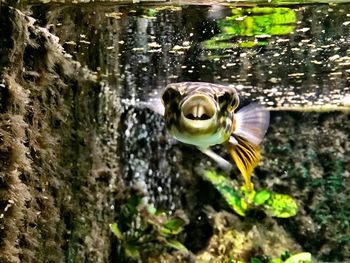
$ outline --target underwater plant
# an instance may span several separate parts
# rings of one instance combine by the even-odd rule
[[[251,209],[262,209],[265,213],[274,217],[283,218],[287,218],[296,215],[298,207],[295,200],[290,195],[275,193],[266,189],[259,190],[259,191],[247,189],[245,185],[239,189],[235,189],[233,181],[226,177],[214,171],[203,171],[203,176],[206,180],[210,181],[213,185],[220,193],[226,201],[236,213],[242,216],[245,216],[247,211]]]
[[[159,211],[152,205],[145,203],[141,195],[135,192],[121,208],[121,212],[117,222],[111,224],[110,229],[117,238],[119,243],[118,248],[118,255],[133,260],[141,260],[151,256],[153,257],[169,251],[173,249],[177,250],[183,253],[190,253],[187,249],[178,239],[178,235],[182,232],[184,227],[189,222],[183,213],[179,212],[170,217],[164,213]]]

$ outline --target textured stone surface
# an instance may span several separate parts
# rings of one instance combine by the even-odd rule
[[[1,103],[0,118],[0,262],[108,262],[111,244],[108,223],[113,222],[114,212],[110,207],[114,202],[115,189],[108,186],[115,181],[116,174],[105,167],[102,155],[103,147],[97,136],[99,132],[96,125],[99,108],[99,97],[100,87],[90,73],[68,57],[58,43],[58,39],[47,30],[36,25],[34,20],[15,9],[1,6],[0,27],[1,32],[0,49],[1,56],[0,73],[0,99]]]

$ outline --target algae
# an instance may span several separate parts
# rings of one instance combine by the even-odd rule
[[[65,53],[57,37],[46,28],[38,26],[37,21],[14,8],[1,3],[0,10],[0,33],[2,37],[0,41],[0,84],[0,183],[0,261],[5,263],[10,262],[107,262],[109,255],[109,229],[102,218],[114,217],[113,210],[105,209],[105,205],[114,193],[105,190],[113,176],[103,178],[107,173],[100,158],[93,154],[98,147],[95,125],[98,100],[99,86],[94,75]]]

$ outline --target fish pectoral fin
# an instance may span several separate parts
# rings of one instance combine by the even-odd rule
[[[227,171],[232,169],[232,167],[231,163],[226,160],[222,157],[210,149],[209,148],[205,149],[198,148],[201,152],[205,154],[216,162],[220,168]]]
[[[260,150],[259,146],[254,145],[250,143],[245,139],[239,136],[234,136],[234,138],[237,143],[235,144],[231,142],[232,140],[227,141],[225,144],[226,149],[228,150],[237,166],[241,173],[244,179],[246,186],[248,190],[253,190],[253,185],[251,182],[251,176],[254,169],[258,164],[261,158]]]
[[[260,144],[264,137],[268,127],[270,118],[270,113],[264,107],[254,103],[240,109],[235,115],[235,124],[233,134],[241,137],[246,139],[250,143],[256,145]]]
[[[142,106],[147,108],[158,114],[162,116],[164,116],[165,110],[165,108],[163,104],[162,103],[160,98],[153,98],[148,101],[142,103]]]

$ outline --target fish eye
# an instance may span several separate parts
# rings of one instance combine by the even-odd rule
[[[236,92],[225,92],[224,94],[218,97],[218,101],[221,108],[230,109],[228,110],[233,110],[237,108],[239,104],[239,98]]]
[[[167,87],[164,92],[162,96],[162,100],[164,105],[167,105],[169,102],[174,100],[179,97],[180,93],[175,89],[171,87]]]

